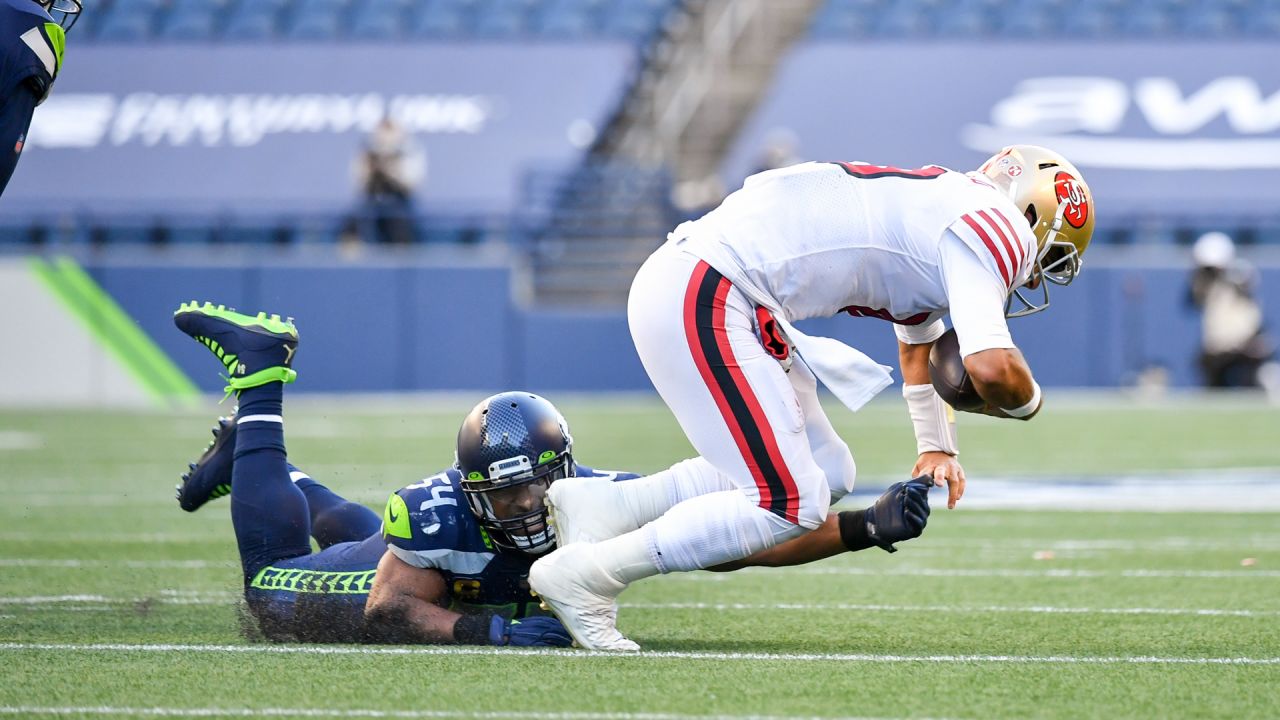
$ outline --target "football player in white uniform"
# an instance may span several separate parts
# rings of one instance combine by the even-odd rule
[[[852,489],[856,468],[848,446],[838,437],[818,403],[815,377],[854,410],[890,382],[887,369],[840,342],[801,334],[790,323],[842,312],[887,320],[897,329],[904,389],[919,448],[911,476],[931,475],[936,484],[949,486],[948,507],[953,507],[965,490],[951,413],[930,384],[927,360],[931,344],[946,330],[941,316],[950,314],[965,366],[990,415],[1028,420],[1041,409],[1042,393],[1010,336],[1005,317],[1034,313],[1048,305],[1048,283],[1067,285],[1075,278],[1095,223],[1093,199],[1078,170],[1056,152],[1026,145],[1006,148],[971,173],[958,173],[935,165],[913,170],[853,163],[806,163],[753,175],[710,214],[679,226],[639,270],[631,288],[627,315],[637,351],[656,388],[700,455],[680,482],[655,487],[647,502],[623,498],[625,512],[611,511],[610,490],[588,481],[558,483],[547,496],[564,545],[532,565],[530,583],[583,648],[613,650],[639,649],[616,629],[616,596],[632,582],[655,574],[723,566],[803,535],[823,524],[831,499]],[[876,531],[869,521],[866,528],[841,528],[852,535]]]

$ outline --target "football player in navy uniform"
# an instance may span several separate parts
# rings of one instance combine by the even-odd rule
[[[345,500],[287,462],[283,436],[283,385],[297,379],[292,364],[299,340],[295,325],[276,316],[240,314],[221,306],[191,302],[174,313],[176,326],[211,350],[227,371],[227,392],[239,395],[236,417],[220,419],[211,444],[177,489],[180,507],[193,512],[212,499],[229,494],[244,576],[246,604],[264,635],[272,640],[316,642],[451,643],[566,647],[572,640],[557,618],[544,614],[526,579],[532,562],[555,547],[556,533],[543,498],[553,482],[567,477],[645,483],[636,474],[598,471],[574,462],[568,424],[550,401],[526,392],[503,392],[483,400],[465,417],[458,435],[456,466],[403,488],[391,495],[382,517],[362,505]],[[784,544],[722,570],[749,565],[790,565],[873,546],[892,550],[891,543],[919,536],[928,515],[926,482],[897,483],[870,509],[830,515],[827,525],[790,545]],[[676,475],[702,470],[683,462],[666,472]],[[657,510],[632,508],[637,523]],[[312,537],[321,550],[312,553]]]
[[[22,151],[35,107],[47,97],[62,66],[66,32],[78,18],[81,8],[81,0],[0,0],[0,40],[3,44],[3,57],[0,61],[0,154],[0,194],[7,185]]]

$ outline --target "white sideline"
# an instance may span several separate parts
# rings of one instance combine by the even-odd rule
[[[69,707],[20,706],[0,706],[0,715],[116,715],[158,717],[302,717],[329,718],[471,718],[479,720],[642,720],[889,720],[884,718],[824,717],[760,715],[693,715],[662,713],[625,713],[497,711],[481,712],[447,711],[390,711],[367,709],[280,708],[142,708],[99,706]]]
[[[1024,606],[988,605],[905,605],[860,603],[709,603],[687,602],[653,603],[624,603],[619,606],[623,609],[658,610],[704,610],[829,611],[964,613],[1043,614],[1197,616],[1226,617],[1280,617],[1280,610],[1201,608],[1162,608],[1154,607],[1100,608],[1035,605]],[[112,606],[131,605],[149,601],[161,604],[184,605],[233,605],[240,597],[232,592],[186,593],[162,591],[159,597],[147,598],[138,597],[130,598],[94,595],[30,596],[0,597],[0,606],[15,605],[34,607],[68,605],[91,603],[93,607],[63,607],[58,609],[73,610],[93,609],[112,610]]]
[[[1177,665],[1280,665],[1280,657],[1204,657],[1021,655],[900,655],[861,653],[758,653],[736,652],[646,651],[635,653],[617,653],[598,651],[550,649],[531,649],[485,646],[429,646],[395,647],[370,646],[144,644],[104,643],[9,643],[0,643],[0,651],[146,652],[151,653],[193,653],[427,656],[546,656],[571,659],[663,660],[667,659],[690,660],[840,662],[945,663],[998,664]]]
[[[731,574],[721,573],[684,573],[665,576],[671,580],[723,581],[731,577],[764,573],[771,575],[782,573],[814,575],[855,575],[945,577],[1033,577],[1090,578],[1113,577],[1140,578],[1280,578],[1280,570],[1256,569],[1209,570],[1172,570],[1139,568],[1122,570],[1092,570],[1061,568],[1026,570],[1002,568],[936,568],[902,567],[872,568],[858,567],[796,566],[775,568],[746,568]],[[0,567],[39,567],[62,568],[124,567],[131,569],[217,569],[237,567],[235,562],[228,561],[188,560],[100,560],[17,558],[0,558]],[[1045,544],[1045,548],[1053,548],[1054,544]]]

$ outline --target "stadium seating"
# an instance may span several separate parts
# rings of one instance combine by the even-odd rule
[[[563,40],[620,39],[643,41],[659,27],[664,16],[679,0],[101,0],[89,4],[76,32],[76,41],[109,43],[280,40],[309,42],[426,39],[469,40],[534,39]],[[1280,37],[1280,2],[1269,0],[1084,0],[1069,3],[1053,0],[829,0],[815,16],[811,37],[822,40],[1009,37],[1050,38],[1056,39],[1184,37],[1193,38]]]
[[[299,42],[304,43],[378,42],[389,41],[432,42],[625,41],[644,47],[682,0],[86,0],[85,14],[74,30],[73,42],[90,44]],[[1079,40],[1167,38],[1269,40],[1280,38],[1280,0],[827,0],[811,21],[809,40],[823,42],[1013,39]],[[0,247],[92,242],[173,244],[270,242],[287,244],[335,242],[350,223],[349,212],[324,216],[284,219],[156,217],[44,217],[4,220],[0,227]],[[663,198],[669,189],[660,173],[597,165],[545,180],[536,226],[550,223],[562,233],[587,232],[615,213],[627,210],[614,199],[641,193]],[[505,234],[518,235],[529,194],[512,215],[473,217],[433,214],[415,219],[419,240],[428,243],[463,242]],[[1110,228],[1097,239],[1103,243],[1186,243],[1197,235],[1201,227],[1175,221],[1152,225],[1138,219]],[[1273,219],[1232,220],[1243,243],[1280,243],[1280,223]],[[645,222],[662,227],[670,218],[645,218]]]
[[[89,3],[84,18],[76,29],[76,42],[129,43],[149,42],[284,41],[310,42],[431,39],[456,40],[550,39],[561,40],[619,39],[642,42],[658,28],[665,13],[679,4],[679,0],[101,0]]]

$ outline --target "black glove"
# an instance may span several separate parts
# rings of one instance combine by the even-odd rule
[[[494,645],[505,645],[525,647],[569,647],[572,643],[572,638],[559,620],[551,616],[535,616],[510,620],[495,615],[491,622],[489,642]]]
[[[919,537],[925,528],[930,511],[927,494],[933,482],[927,476],[908,481],[895,483],[886,490],[871,507],[857,511],[846,511],[839,513],[839,524],[842,542],[851,551],[857,551],[876,545],[889,552],[897,552],[894,543]]]

